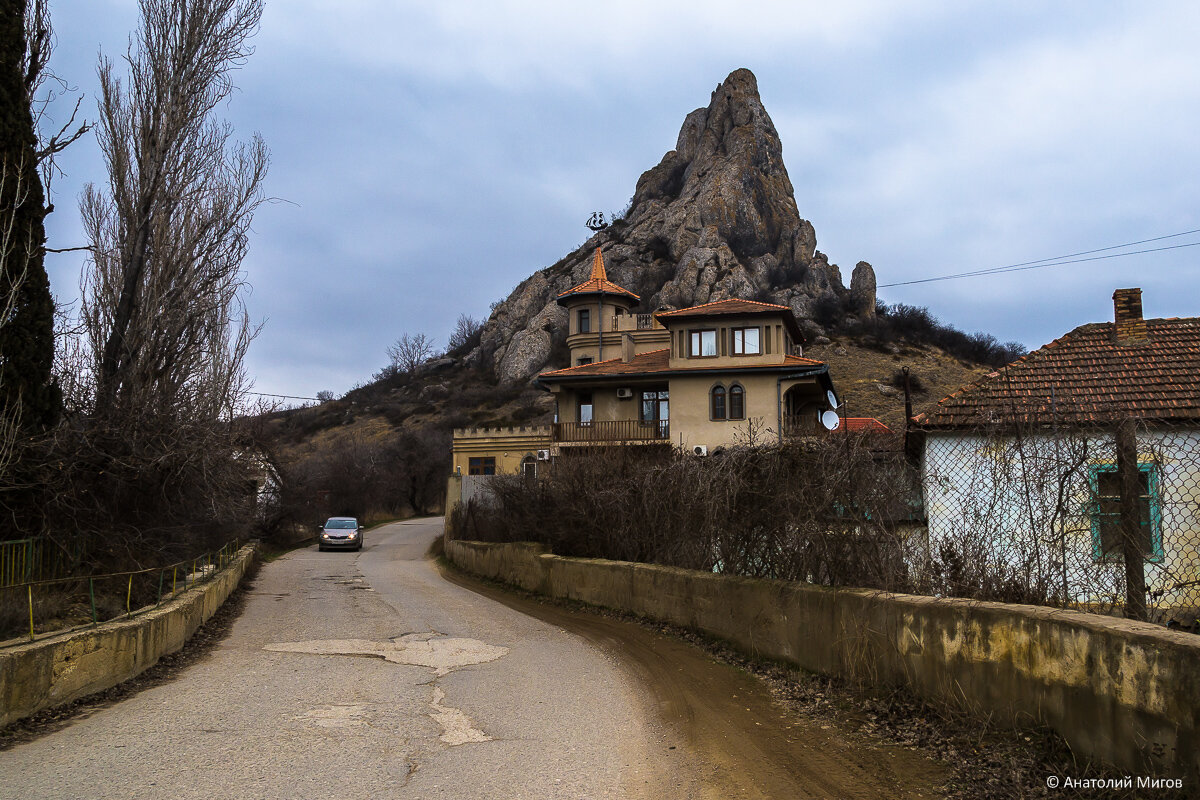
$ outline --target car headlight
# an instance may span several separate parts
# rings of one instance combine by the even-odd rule
[[[349,532],[348,530],[348,537],[351,539],[357,538],[358,534],[358,531],[354,530],[350,530]]]

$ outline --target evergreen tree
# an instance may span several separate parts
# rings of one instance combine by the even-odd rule
[[[61,392],[53,379],[54,339],[54,307],[44,263],[44,193],[38,170],[37,141],[31,107],[32,94],[41,64],[27,56],[29,44],[26,38],[27,0],[0,0],[0,314],[0,412],[26,430],[42,430],[57,422],[61,406]]]

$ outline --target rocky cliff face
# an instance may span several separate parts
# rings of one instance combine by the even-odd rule
[[[713,93],[710,105],[687,114],[674,149],[640,177],[627,214],[557,263],[532,275],[494,310],[483,331],[480,347],[467,358],[491,365],[503,382],[528,381],[546,366],[556,342],[565,338],[567,315],[554,298],[588,277],[594,248],[602,249],[610,279],[641,296],[640,311],[685,307],[733,297],[756,299],[790,306],[811,339],[824,333],[813,317],[845,312],[866,316],[874,313],[876,280],[871,265],[860,261],[853,272],[851,290],[846,290],[838,267],[817,250],[814,227],[799,215],[778,135],[759,97],[756,79],[748,69],[735,70]]]

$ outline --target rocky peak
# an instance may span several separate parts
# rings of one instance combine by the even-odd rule
[[[638,179],[628,213],[554,265],[536,272],[495,308],[484,329],[480,348],[469,358],[491,364],[504,382],[529,380],[545,367],[555,343],[566,337],[567,315],[555,302],[557,295],[588,278],[595,247],[602,250],[611,280],[642,297],[642,311],[684,307],[735,297],[789,304],[811,337],[824,332],[812,319],[814,303],[827,294],[864,316],[874,312],[875,277],[870,265],[860,261],[853,274],[854,299],[843,285],[839,269],[817,250],[813,226],[799,216],[779,137],[759,95],[756,78],[748,69],[738,69],[714,90],[709,105],[687,114],[674,148]]]

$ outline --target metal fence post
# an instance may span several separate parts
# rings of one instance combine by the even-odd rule
[[[1126,616],[1131,619],[1147,620],[1147,613],[1144,553],[1141,546],[1141,529],[1142,523],[1139,500],[1140,490],[1138,456],[1136,440],[1136,422],[1132,419],[1124,419],[1118,425],[1116,433],[1117,468],[1120,491],[1120,525],[1126,587]]]

